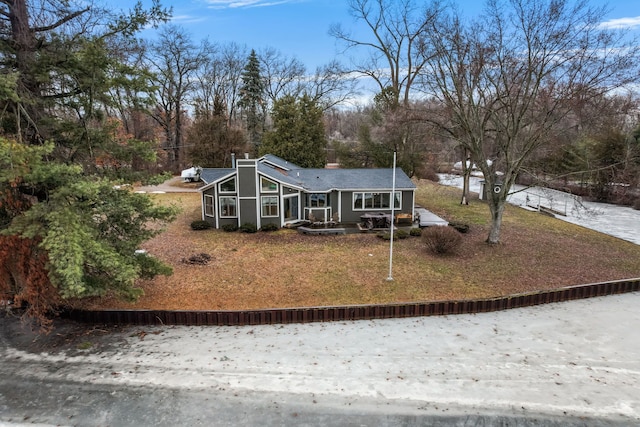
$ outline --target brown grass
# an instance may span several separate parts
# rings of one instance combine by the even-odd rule
[[[459,206],[458,190],[421,181],[416,198],[417,202],[447,219],[467,223],[472,227],[455,256],[436,256],[427,251],[421,238],[410,238],[394,242],[393,281],[387,281],[389,269],[389,242],[368,234],[354,234],[335,236],[307,236],[292,230],[253,234],[231,233],[215,230],[193,231],[188,224],[201,217],[198,193],[153,195],[162,203],[176,203],[183,207],[183,213],[164,233],[145,244],[144,248],[173,267],[174,275],[138,282],[145,294],[135,304],[129,304],[110,297],[79,303],[86,308],[187,309],[193,310],[274,308],[478,298],[492,297],[579,284],[636,277],[640,276],[640,246],[536,213],[511,206],[506,207],[501,245],[489,246],[485,242],[488,231],[488,208],[477,199],[469,206]],[[183,264],[182,259],[198,253],[208,253],[212,258],[208,265]]]

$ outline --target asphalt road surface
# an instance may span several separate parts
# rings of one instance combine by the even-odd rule
[[[234,327],[133,327],[111,328],[62,323],[46,338],[35,335],[10,318],[0,318],[0,425],[162,426],[167,425],[339,425],[367,426],[426,425],[591,426],[640,425],[640,292],[485,314],[350,322]]]

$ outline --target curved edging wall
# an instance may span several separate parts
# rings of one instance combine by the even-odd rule
[[[108,324],[153,325],[185,325],[189,326],[202,325],[231,326],[298,323],[412,317],[490,312],[557,302],[640,291],[640,278],[573,286],[553,290],[528,293],[488,299],[365,305],[332,306],[230,311],[221,310],[215,311],[130,310],[110,310],[94,311],[74,310],[66,312],[62,316],[81,322]]]

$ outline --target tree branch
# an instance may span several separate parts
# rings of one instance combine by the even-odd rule
[[[50,31],[68,22],[89,11],[91,7],[86,7],[85,9],[79,10],[64,17],[52,24],[45,26],[37,27],[33,27],[32,30],[36,33]]]

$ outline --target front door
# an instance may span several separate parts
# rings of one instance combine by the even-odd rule
[[[291,222],[296,221],[300,219],[299,198],[299,194],[284,196],[284,216],[285,222]]]

